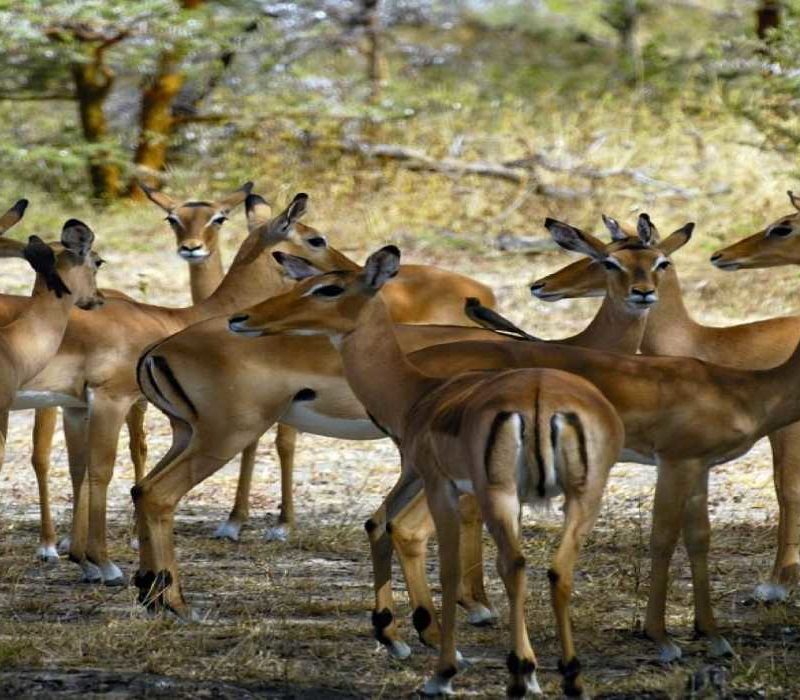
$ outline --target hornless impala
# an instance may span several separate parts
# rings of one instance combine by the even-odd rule
[[[297,266],[295,277],[310,276],[290,291],[229,319],[233,332],[327,336],[340,352],[347,381],[376,424],[391,436],[400,449],[402,472],[392,492],[398,510],[418,491],[421,478],[437,532],[441,570],[443,630],[436,673],[421,689],[427,695],[451,694],[451,681],[457,671],[455,616],[459,582],[459,493],[473,494],[498,548],[498,568],[509,598],[512,647],[506,662],[512,679],[507,692],[514,698],[541,692],[535,676],[536,662],[526,629],[524,613],[526,590],[525,561],[519,543],[520,503],[537,503],[562,492],[565,496],[565,532],[548,574],[552,582],[564,581],[553,594],[553,606],[562,644],[562,668],[573,670],[566,692],[581,695],[582,683],[575,660],[569,614],[569,592],[579,548],[596,520],[608,473],[623,445],[623,430],[620,419],[606,399],[591,384],[567,373],[549,370],[515,370],[504,372],[469,372],[445,379],[425,375],[408,362],[397,339],[389,310],[378,292],[399,270],[400,251],[391,245],[371,254],[363,270],[324,273],[300,260],[284,259],[285,266]]]
[[[800,339],[800,316],[781,317],[727,327],[709,327],[696,322],[684,307],[677,273],[672,269],[665,277],[661,290],[661,302],[649,313],[640,351],[648,355],[688,356],[741,369],[766,369],[785,362]],[[776,488],[779,506],[778,546],[770,581],[756,586],[755,597],[764,600],[784,600],[800,573],[800,425],[794,424],[768,435],[772,447]],[[782,249],[786,251],[786,261],[800,260],[800,245],[793,259],[791,250],[793,225],[800,231],[800,214],[779,219],[763,231],[713,255],[712,262],[723,269],[778,265]],[[543,300],[592,296],[602,294],[604,271],[594,264],[581,260],[533,283],[531,288],[534,295]],[[615,241],[611,246],[623,244],[629,238],[616,221],[606,218],[606,223]],[[800,200],[791,199],[796,206],[800,206]]]
[[[177,567],[172,550],[172,512],[186,491],[220,468],[238,450],[279,419],[309,431],[342,438],[385,438],[369,419],[343,378],[339,356],[325,339],[269,336],[251,342],[227,333],[217,320],[188,329],[151,348],[140,364],[139,375],[143,393],[173,420],[173,447],[140,486],[138,511],[152,511],[153,519],[145,524],[158,542],[146,558],[140,551],[140,600],[154,606],[164,605],[185,614],[188,610],[177,583]],[[594,342],[606,349],[619,345],[623,352],[633,352],[638,345],[648,306],[655,301],[667,254],[687,242],[692,226],[688,224],[655,248],[643,244],[650,239],[650,227],[642,227],[642,240],[616,255],[608,276],[610,292],[598,315],[619,340],[617,344],[597,333],[579,334],[569,341]],[[409,587],[413,608],[422,612],[413,619],[424,643],[437,645],[440,632],[425,611],[433,608],[426,586],[416,585],[425,570],[425,542],[409,527],[408,536],[397,540],[398,552]],[[480,524],[474,502],[464,507],[464,529],[477,531],[477,537],[464,537],[465,577],[462,599],[472,623],[486,622],[492,615],[483,587],[480,544]],[[468,338],[497,339],[494,333],[461,327],[397,325],[396,334],[405,353],[433,344]],[[382,615],[384,582],[376,579],[377,605],[373,620],[377,636],[394,656],[404,657],[411,651],[399,638],[391,618]],[[603,243],[559,222],[549,221],[552,234],[564,246],[580,249],[605,260]],[[401,284],[406,267],[401,267],[400,277],[382,290],[393,313],[396,299],[407,296]],[[443,304],[440,313],[446,311],[445,297],[437,293]],[[644,294],[635,290],[645,280]],[[356,268],[351,261],[339,267]],[[153,586],[157,574],[160,586]]]
[[[179,201],[140,182],[140,187],[151,201],[168,214],[166,218],[176,237],[178,255],[188,263],[192,303],[196,304],[210,296],[219,285],[224,276],[219,243],[219,231],[234,208],[243,203],[252,190],[253,182],[248,182],[231,194],[213,202],[191,200]],[[278,424],[275,445],[281,467],[282,497],[277,527],[267,530],[267,539],[285,540],[288,528],[294,526],[294,517],[292,479],[296,439],[296,430],[290,426]],[[242,451],[239,482],[234,506],[226,522],[220,524],[214,532],[214,537],[238,541],[242,526],[249,518],[249,495],[255,463],[258,439]],[[317,234],[309,236],[310,246],[325,246],[325,239]],[[296,229],[303,224],[296,224]]]
[[[59,244],[48,245],[36,236],[31,236],[27,245],[21,248],[21,253],[37,274],[32,297],[24,309],[9,323],[0,327],[0,413],[7,417],[19,388],[40,372],[58,351],[66,328],[70,311],[73,305],[88,310],[101,306],[104,301],[96,286],[96,275],[101,259],[91,251],[94,235],[86,225],[74,218],[64,224]],[[0,427],[0,466],[4,460],[7,425]]]

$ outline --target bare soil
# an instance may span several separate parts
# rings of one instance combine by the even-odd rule
[[[233,502],[237,468],[232,463],[192,491],[181,504],[176,519],[177,543],[187,597],[203,617],[199,624],[146,615],[136,606],[134,589],[79,584],[79,570],[63,558],[56,566],[37,563],[38,517],[35,478],[29,465],[31,412],[12,415],[6,462],[0,475],[0,697],[137,697],[280,698],[409,697],[433,667],[434,657],[415,640],[399,574],[396,581],[398,610],[414,653],[406,662],[391,661],[370,636],[371,571],[362,523],[394,481],[399,465],[391,442],[348,442],[303,435],[298,442],[296,482],[298,528],[288,543],[264,542],[261,533],[277,512],[279,497],[278,469],[270,437],[262,440],[251,508],[253,516],[239,543],[219,542],[208,537]],[[691,582],[687,559],[681,549],[675,557],[667,623],[686,653],[683,662],[666,668],[654,662],[653,648],[640,634],[647,592],[649,512],[655,477],[653,468],[628,464],[615,467],[599,522],[587,545],[576,576],[573,613],[578,650],[596,698],[735,697],[800,698],[800,610],[796,597],[785,604],[765,608],[749,599],[753,586],[766,578],[772,563],[777,517],[768,445],[762,441],[746,457],[713,470],[711,492],[713,535],[711,565],[715,611],[738,656],[720,665],[706,658],[704,643],[693,640]],[[789,312],[796,307],[794,272],[725,274],[711,270],[701,258],[678,254],[689,306],[701,320],[720,324]],[[564,255],[490,257],[470,262],[453,257],[441,262],[485,280],[499,291],[502,309],[534,333],[552,337],[566,336],[587,322],[597,301],[545,304],[529,299],[524,283],[564,263]],[[525,514],[523,538],[529,569],[528,622],[541,667],[540,681],[547,696],[558,696],[557,646],[545,573],[559,534],[560,503],[550,513]],[[505,599],[493,565],[493,545],[487,540],[487,578],[501,620],[495,627],[473,628],[461,623],[459,646],[472,665],[457,677],[458,692],[471,697],[498,697],[504,693],[507,632]],[[131,576],[137,556],[129,547],[132,470],[123,438],[111,492],[109,517],[112,557]],[[180,304],[178,261],[152,254],[147,299]],[[65,450],[60,435],[54,448],[51,481],[55,515],[62,535],[67,533],[71,498]],[[153,408],[148,413],[150,465],[166,452],[170,440],[167,422]],[[136,296],[142,290],[117,275],[113,282]],[[430,556],[429,578],[438,592],[436,556]]]

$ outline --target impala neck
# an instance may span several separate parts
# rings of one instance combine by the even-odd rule
[[[398,343],[389,311],[380,295],[375,295],[360,312],[356,329],[343,337],[337,344],[342,356],[345,375],[354,393],[380,428],[389,432],[392,437],[402,438],[407,417],[419,400],[442,382],[422,373],[409,362]]]
[[[189,269],[190,285],[192,302],[196,304],[210,297],[220,284],[223,279],[224,275],[221,258],[219,250],[214,249],[206,259],[199,263],[189,264]]]
[[[763,434],[767,434],[800,420],[800,343],[798,343],[790,357],[782,364],[772,369],[753,372],[755,378],[747,393],[747,403],[762,411]]]
[[[272,261],[268,248],[263,250],[256,256],[249,256],[245,253],[258,243],[258,235],[251,234],[243,243],[239,252],[221,282],[209,297],[190,307],[178,311],[184,323],[190,324],[234,312],[287,290],[290,286],[278,268]]]
[[[670,267],[665,273],[659,287],[659,301],[649,313],[641,344],[642,353],[648,355],[696,356],[697,335],[704,327],[695,321],[690,315],[684,304],[679,279],[674,267]]]
[[[72,295],[65,295],[60,299],[37,281],[30,302],[23,312],[11,323],[3,329],[4,333],[3,337],[8,341],[8,348],[14,360],[20,384],[24,383],[39,373],[58,351],[64,335],[74,299]]]
[[[606,295],[599,310],[588,326],[583,331],[568,339],[568,343],[597,350],[612,351],[627,354],[635,354],[639,349],[647,322],[648,316],[653,311],[644,311],[636,315],[621,302]]]

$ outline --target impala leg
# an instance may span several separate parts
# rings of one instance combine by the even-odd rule
[[[440,562],[440,576],[442,592],[442,625],[440,649],[435,674],[424,685],[421,691],[424,695],[434,696],[452,694],[452,678],[457,674],[456,625],[456,613],[460,575],[459,549],[460,525],[458,502],[458,495],[452,482],[433,474],[424,482],[428,504],[435,524]]]
[[[278,423],[275,444],[280,463],[281,477],[281,501],[277,527],[267,530],[266,539],[285,541],[295,524],[295,515],[293,497],[293,477],[296,442],[298,432],[294,427]]]
[[[141,480],[145,475],[148,451],[147,446],[147,437],[145,427],[145,420],[147,405],[147,400],[138,400],[131,407],[126,416],[126,422],[129,435],[129,450],[134,469],[134,479],[135,483]]]
[[[170,463],[162,463],[133,488],[131,493],[136,507],[140,541],[140,566],[135,578],[135,583],[139,590],[139,601],[152,611],[169,610],[185,617],[191,613],[182,593],[174,548],[174,511],[182,497],[193,487],[224,466],[227,460],[203,454],[198,446],[190,446]]]
[[[390,654],[397,658],[406,658],[410,653],[410,649],[399,637],[394,610],[391,586],[391,569],[393,546],[389,531],[394,527],[388,524],[399,517],[399,513],[407,507],[412,507],[420,500],[424,501],[421,480],[411,470],[403,469],[398,480],[373,516],[366,521],[365,528],[369,539],[376,601],[372,617],[373,626],[376,639],[385,646]]]
[[[654,507],[653,521],[650,544],[651,560],[650,590],[646,612],[645,633],[659,647],[659,660],[663,663],[669,663],[680,658],[682,650],[667,636],[665,622],[666,602],[669,578],[669,566],[681,529],[687,499],[705,465],[696,461],[659,464]]]
[[[434,525],[426,499],[422,497],[413,500],[393,518],[387,527],[405,579],[413,613],[412,622],[422,642],[431,647],[438,647],[440,642],[440,629],[432,597],[426,578],[426,558],[428,541],[435,530]]]
[[[800,423],[795,423],[769,436],[773,452],[774,480],[779,509],[778,544],[774,565],[769,582],[756,586],[755,597],[766,602],[782,601],[786,599],[790,590],[795,587],[800,579]]]
[[[460,554],[462,578],[458,602],[467,610],[467,620],[471,625],[482,626],[493,623],[497,616],[490,603],[484,587],[482,535],[483,535],[483,521],[477,499],[470,495],[462,495],[459,504],[461,523]]]
[[[59,556],[56,546],[56,532],[52,520],[49,490],[49,483],[50,457],[58,413],[57,408],[36,409],[33,433],[33,449],[31,461],[36,476],[39,494],[40,516],[40,544],[37,554],[38,558],[43,561],[53,563],[58,561]]]
[[[559,669],[564,678],[564,694],[568,697],[587,697],[581,675],[581,666],[576,654],[570,616],[570,605],[574,576],[574,568],[584,540],[592,528],[599,512],[601,503],[602,489],[595,493],[587,490],[585,498],[576,497],[568,499],[566,508],[564,533],[548,573],[553,607],[560,639],[562,652]]]
[[[708,486],[709,470],[704,468],[699,475],[688,499],[684,515],[683,534],[685,544],[691,565],[693,584],[695,612],[695,629],[697,636],[708,637],[710,654],[716,657],[731,656],[733,652],[728,642],[719,634],[713,612],[710,595],[710,586],[708,570],[708,556],[710,540],[710,525],[708,511]]]
[[[138,400],[131,407],[126,416],[126,421],[129,437],[129,450],[134,469],[134,483],[138,483],[145,476],[147,457],[147,446],[145,424],[147,405],[147,400]],[[132,549],[138,550],[138,538],[135,534],[131,537],[130,544]],[[137,532],[137,527],[134,521],[133,533]]]
[[[4,463],[6,442],[8,429],[9,413],[9,409],[0,409],[0,471]]]
[[[258,439],[244,448],[241,455],[240,469],[234,505],[226,521],[218,526],[213,534],[214,538],[238,541],[242,527],[249,517],[249,505]]]
[[[68,543],[69,559],[80,566],[83,572],[82,582],[100,582],[102,578],[99,568],[87,560],[86,555],[89,515],[88,448],[87,436],[88,426],[88,409],[63,408],[63,422],[65,438],[68,454],[69,468],[73,491],[73,508],[71,534]]]
[[[109,559],[107,548],[107,490],[111,479],[116,458],[119,434],[131,403],[96,395],[92,402],[89,415],[88,438],[89,518],[89,530],[86,548],[86,558],[100,568],[105,585],[112,586],[125,585],[125,580],[121,570]]]

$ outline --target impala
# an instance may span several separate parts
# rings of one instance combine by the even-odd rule
[[[185,492],[223,466],[232,455],[278,420],[289,422],[307,431],[344,438],[377,438],[386,436],[375,427],[343,378],[339,356],[325,339],[272,335],[249,342],[228,333],[218,321],[185,330],[150,349],[140,362],[139,375],[143,393],[173,421],[173,447],[137,490],[137,512],[152,512],[150,522],[143,522],[155,543],[147,553],[140,552],[140,600],[154,607],[164,606],[188,615],[188,608],[181,593],[172,542],[172,513]],[[599,313],[619,337],[618,343],[625,351],[633,353],[641,335],[648,306],[654,303],[669,251],[677,249],[689,239],[692,225],[683,227],[656,248],[645,244],[651,235],[649,220],[642,227],[642,239],[615,255],[608,275],[610,294]],[[434,608],[424,579],[426,534],[419,535],[411,526],[393,538],[409,588],[416,627],[424,643],[438,644],[438,626],[428,611]],[[461,599],[473,624],[487,621],[492,615],[483,587],[479,513],[473,500],[462,500],[464,575]],[[462,327],[398,325],[395,331],[404,353],[439,343],[468,338],[497,339],[495,333]],[[376,606],[373,621],[378,638],[394,656],[405,657],[411,651],[398,637],[393,618],[382,614],[391,604],[383,604],[387,581],[376,575]],[[560,222],[548,221],[552,235],[563,245],[606,260],[604,243]],[[402,287],[405,265],[398,278],[381,290],[393,312],[395,296],[407,297]],[[391,554],[391,540],[370,537],[376,559]],[[594,331],[574,338],[609,348],[616,344]],[[643,294],[634,291],[644,281]],[[447,298],[437,293],[443,307]]]
[[[800,339],[800,316],[781,317],[726,327],[709,327],[696,322],[684,306],[677,274],[673,268],[666,274],[661,289],[661,301],[649,314],[640,349],[644,355],[688,356],[741,369],[767,369],[785,362]],[[774,565],[769,581],[756,586],[755,595],[760,600],[784,600],[789,588],[797,583],[800,567],[800,425],[790,425],[768,435],[772,447],[776,487],[779,509],[778,546]],[[792,258],[792,228],[800,218],[800,214],[779,219],[763,231],[712,255],[712,262],[723,269],[777,265],[784,250],[787,262],[800,258]],[[534,283],[531,288],[534,295],[545,300],[590,296],[602,294],[604,272],[599,266],[580,260]],[[617,246],[631,239],[615,220],[606,218],[605,222]],[[793,197],[792,202],[800,207],[800,201]]]
[[[285,258],[284,266],[295,266],[295,278],[310,277],[288,292],[229,319],[232,332],[327,336],[340,352],[347,381],[376,424],[391,436],[400,449],[402,471],[392,493],[399,511],[419,489],[421,480],[436,527],[441,569],[443,630],[436,673],[421,689],[427,695],[450,694],[456,670],[455,616],[459,582],[459,493],[473,494],[498,548],[498,565],[509,599],[512,648],[506,662],[512,679],[507,691],[512,698],[541,692],[535,676],[536,662],[526,629],[523,609],[526,592],[525,561],[519,542],[520,503],[535,503],[562,492],[565,496],[565,533],[549,572],[553,586],[553,606],[562,644],[566,693],[575,695],[583,691],[570,628],[569,599],[575,562],[582,542],[596,519],[608,473],[623,445],[623,426],[610,404],[590,383],[566,373],[549,370],[515,370],[497,373],[469,372],[441,380],[427,375],[409,363],[397,340],[389,310],[378,292],[399,270],[400,251],[391,245],[371,254],[363,270],[323,274],[302,260]]]

